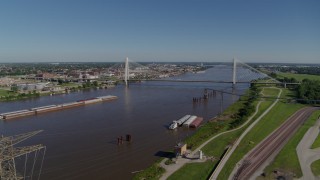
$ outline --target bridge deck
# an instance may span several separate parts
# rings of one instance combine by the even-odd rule
[[[202,83],[200,82],[213,83],[234,83],[231,81],[220,81],[204,80],[178,80],[162,79],[140,79],[142,80],[137,79],[137,80],[132,79],[127,81],[130,81],[128,82],[146,81],[163,82],[197,82]],[[301,83],[292,83],[276,82],[258,82],[240,81],[235,83],[243,83],[260,84],[288,84],[286,85],[292,84],[296,85]]]

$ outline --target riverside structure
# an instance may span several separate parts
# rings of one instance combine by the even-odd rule
[[[38,107],[29,109],[16,111],[5,113],[0,114],[0,118],[4,120],[7,120],[15,118],[28,116],[32,115],[36,115],[42,113],[48,112],[65,109],[73,107],[96,103],[104,101],[108,101],[112,100],[117,99],[117,96],[107,95],[108,96],[103,96],[90,99],[75,101],[77,102],[63,103],[65,104],[51,105]]]
[[[13,111],[56,104],[60,104],[102,96],[109,94],[117,96],[117,100],[106,103],[98,103],[86,106],[80,106],[66,110],[61,110],[41,115],[28,116],[15,120],[0,121],[0,131],[7,135],[20,133],[37,129],[44,129],[44,132],[29,141],[30,144],[46,144],[47,150],[41,177],[46,180],[63,179],[105,179],[132,179],[135,172],[147,168],[160,157],[155,155],[160,150],[171,150],[174,145],[197,131],[191,128],[178,128],[174,131],[167,130],[167,126],[172,120],[180,118],[188,114],[203,117],[203,123],[220,113],[220,96],[211,97],[208,101],[196,104],[192,103],[192,97],[203,95],[204,88],[212,88],[231,92],[233,87],[229,84],[201,83],[186,83],[164,82],[148,82],[131,83],[127,89],[122,83],[111,89],[93,89],[66,94],[62,94],[19,101],[0,102],[0,114]],[[188,79],[231,79],[231,69],[227,66],[209,68],[205,73],[186,73],[175,78]],[[118,147],[116,136],[130,134],[134,138],[133,143],[124,143]],[[238,99],[226,93],[223,98],[223,110]],[[247,84],[237,84],[234,91],[241,94],[250,86]]]

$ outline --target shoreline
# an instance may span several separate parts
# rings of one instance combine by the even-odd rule
[[[238,113],[238,110],[243,106],[244,102],[243,98],[246,96],[242,96],[248,94],[252,91],[249,87],[244,94],[236,101],[226,108],[220,116],[221,117],[226,117],[226,119],[222,118],[223,120],[219,121],[219,116],[216,116],[212,117],[205,123],[200,126],[196,132],[189,137],[185,138],[182,142],[187,143],[187,145],[190,140],[192,145],[192,138],[198,144],[190,146],[187,146],[189,150],[193,151],[199,147],[200,147],[202,143],[208,140],[212,137],[222,132],[224,132],[230,130],[230,128],[227,124],[228,124],[234,120],[232,116],[232,114]],[[133,179],[139,180],[137,179],[152,178],[158,179],[165,173],[165,169],[159,164],[163,161],[164,161],[165,157],[161,157],[163,158],[159,158],[149,166],[145,169],[138,172],[133,176]],[[201,133],[207,129],[212,129],[212,127],[215,131],[209,133],[209,134],[210,135],[206,134]],[[206,138],[204,139],[200,139],[204,137],[202,136],[206,136]],[[224,123],[224,126],[218,124]]]

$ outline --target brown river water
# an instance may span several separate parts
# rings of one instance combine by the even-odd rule
[[[210,99],[205,103],[192,104],[192,98],[202,96],[205,88],[211,88],[231,92],[242,93],[250,86],[246,84],[237,84],[233,90],[231,84],[215,83],[188,83],[166,82],[143,82],[132,84],[127,88],[123,84],[111,89],[82,91],[68,94],[49,96],[14,102],[0,102],[0,113],[48,105],[57,104],[106,95],[116,95],[119,99],[109,102],[105,102],[82,106],[60,111],[50,112],[35,116],[31,116],[7,121],[0,121],[0,133],[7,136],[41,129],[43,132],[19,144],[21,146],[37,144],[42,144],[47,147],[40,179],[48,180],[53,179],[130,179],[134,176],[132,172],[144,169],[157,160],[159,152],[166,151],[171,151],[176,143],[193,134],[195,130],[180,128],[173,131],[167,129],[172,120],[178,119],[187,114],[202,116],[206,121],[220,113],[221,96],[219,95]],[[187,80],[231,80],[232,68],[223,66],[218,66],[209,69],[204,73],[193,74],[189,73],[173,78]],[[231,104],[236,101],[238,97],[224,94],[223,110]],[[132,143],[125,142],[121,145],[117,145],[117,137],[132,134]]]

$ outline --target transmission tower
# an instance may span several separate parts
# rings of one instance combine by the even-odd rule
[[[42,145],[37,145],[21,147],[15,147],[13,146],[43,131],[41,130],[35,131],[27,133],[6,137],[2,135],[0,138],[0,180],[9,180],[32,179],[35,177],[40,178],[40,175],[44,158],[46,147]],[[25,155],[25,159],[23,172],[18,172],[16,167],[17,163],[17,158]],[[40,166],[39,174],[34,174],[35,167],[38,154],[43,149],[43,154]],[[34,154],[33,161],[27,162],[28,158],[28,154],[32,153]],[[28,170],[27,166],[29,163],[32,167]]]

